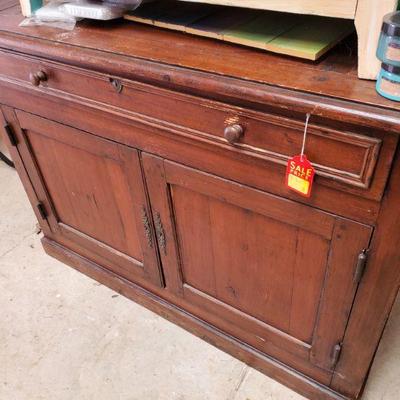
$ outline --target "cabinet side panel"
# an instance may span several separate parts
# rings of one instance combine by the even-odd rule
[[[400,281],[400,230],[400,212],[399,208],[400,200],[400,155],[398,151],[388,187],[384,198],[375,233],[371,245],[366,272],[358,290],[353,309],[343,343],[343,353],[337,366],[332,382],[332,388],[349,396],[356,397],[361,390],[390,312],[399,289]]]

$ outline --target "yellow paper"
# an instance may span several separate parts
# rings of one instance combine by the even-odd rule
[[[288,186],[306,195],[308,192],[310,183],[308,181],[291,174],[289,174],[288,179]]]

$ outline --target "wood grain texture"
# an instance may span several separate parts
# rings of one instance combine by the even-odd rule
[[[49,79],[40,86],[55,95],[59,91],[104,103],[104,107],[111,105],[140,114],[149,116],[154,124],[158,120],[160,125],[166,122],[191,130],[193,136],[221,146],[225,144],[227,148],[231,147],[222,136],[227,121],[234,117],[243,127],[245,131],[242,139],[235,146],[235,150],[242,150],[257,157],[286,166],[288,158],[300,151],[304,122],[296,124],[292,121],[254,112],[249,109],[228,106],[228,104],[211,102],[146,85],[120,80],[124,90],[117,94],[106,75],[89,74],[84,70],[74,69],[53,63],[45,63],[4,54],[0,67],[0,73],[28,83],[30,72],[43,70]],[[307,154],[315,166],[317,175],[365,189],[370,187],[382,143],[381,139],[363,136],[343,131],[334,130],[310,124],[309,135],[307,143]],[[383,189],[382,183],[372,188],[371,193],[358,191],[363,196],[379,199]],[[393,156],[394,148],[381,154],[384,159]],[[16,62],[19,66],[18,70],[13,67]],[[339,152],[342,157],[336,157]]]
[[[16,6],[17,1],[15,0],[2,0],[0,4],[0,11],[2,11],[2,12]]]
[[[273,356],[277,356],[315,379],[323,379],[316,365],[326,371],[332,369],[331,353],[333,346],[342,340],[356,287],[353,281],[353,271],[359,252],[368,246],[371,229],[353,222],[342,220],[261,192],[145,154],[145,172],[148,183],[157,179],[157,186],[149,190],[153,209],[160,213],[169,243],[176,243],[169,256],[165,255],[163,265],[168,275],[173,277],[173,286],[183,299],[202,308],[208,321],[211,315],[217,318],[216,326],[222,329],[221,320],[230,334]],[[341,303],[337,302],[335,295],[340,292]],[[159,172],[158,180],[155,174],[156,168]],[[302,365],[298,366],[297,360],[302,360]],[[304,297],[305,289],[309,295]],[[314,357],[309,361],[310,353]],[[312,282],[306,283],[312,277]]]
[[[24,154],[24,159],[31,164],[30,178],[45,200],[49,223],[54,234],[64,236],[97,253],[115,265],[122,275],[130,279],[135,279],[135,274],[146,276],[156,284],[161,285],[161,281],[156,250],[148,241],[141,216],[143,207],[148,211],[137,152],[110,142],[29,114],[17,111],[17,118],[22,129],[18,147]]]
[[[9,123],[17,138],[17,146],[11,148],[19,173],[34,208],[40,200],[48,214],[42,217],[46,251],[191,330],[312,399],[353,399],[360,393],[399,285],[397,241],[399,160],[397,151],[400,127],[399,106],[376,97],[372,85],[355,79],[354,57],[334,51],[316,65],[262,54],[206,40],[121,22],[80,24],[72,34],[60,34],[49,28],[21,29],[15,25],[19,15],[0,13],[0,101],[3,119]],[[300,149],[305,112],[313,112],[305,152],[314,159],[317,174],[311,199],[301,198],[283,186],[286,159]],[[370,247],[366,273],[358,286],[353,280],[359,251]],[[244,133],[232,144],[225,139],[224,129],[238,123]],[[48,78],[33,87],[28,75],[41,72]],[[332,357],[334,346],[342,343],[342,355],[335,367]]]
[[[380,106],[389,110],[400,109],[399,103],[389,101],[378,95],[372,82],[358,80],[357,75],[357,61],[355,55],[346,47],[336,49],[325,59],[318,63],[295,60],[271,54],[264,54],[253,50],[193,37],[176,32],[168,32],[128,22],[119,21],[109,23],[81,22],[73,32],[60,34],[57,30],[46,28],[24,28],[17,26],[23,17],[16,15],[4,15],[0,14],[0,47],[61,61],[120,76],[130,76],[133,80],[157,80],[158,85],[172,85],[179,90],[180,84],[187,92],[195,82],[196,73],[184,84],[178,78],[180,67],[221,75],[220,81],[213,80],[212,86],[196,85],[198,92],[202,87],[209,98],[216,95],[218,86],[224,82],[222,76],[234,77],[240,81],[234,85],[253,82],[247,89],[245,93],[236,91],[236,102],[245,100],[250,101],[253,96],[269,93],[284,94],[283,90],[278,90],[274,87],[293,89],[304,93],[324,94],[331,97],[354,101],[354,110],[358,111],[360,103]],[[164,64],[156,79],[154,65],[143,60],[150,60]],[[220,95],[229,96],[233,83],[223,90],[219,91]],[[388,122],[389,116],[378,121],[382,126]],[[266,92],[264,84],[271,85]],[[266,100],[260,104],[269,104]],[[343,117],[350,111],[344,111]],[[364,117],[358,112],[358,118]],[[100,34],[103,40],[98,40]],[[167,65],[175,67],[168,69]],[[309,102],[307,107],[312,108]]]
[[[91,108],[87,107],[87,101],[75,103],[69,98],[56,100],[59,106],[55,106],[54,100],[43,97],[42,92],[33,93],[29,90],[25,91],[15,90],[15,83],[12,91],[3,85],[0,97],[12,102],[20,108],[89,132],[105,138],[113,138],[121,143],[163,156],[171,160],[176,160],[200,169],[240,182],[244,182],[253,187],[278,194],[297,201],[363,222],[374,223],[379,209],[379,203],[343,192],[339,192],[331,185],[314,185],[314,196],[307,200],[301,199],[282,185],[282,177],[284,173],[284,167],[280,166],[266,168],[265,163],[239,152],[228,151],[215,147],[211,149],[203,143],[197,143],[196,147],[186,146],[191,142],[187,136],[177,129],[149,127],[143,124],[143,115],[133,120],[126,118],[126,111],[122,116],[120,112],[113,113],[111,106]],[[171,141],[171,133],[176,138],[182,137],[182,141]],[[390,147],[398,141],[396,135],[391,142]],[[80,118],[83,112],[89,117],[84,119]],[[103,127],[108,125],[107,132]],[[132,136],[132,128],[136,132]]]

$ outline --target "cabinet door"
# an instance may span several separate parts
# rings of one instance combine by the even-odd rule
[[[15,111],[21,128],[18,133],[18,150],[22,158],[41,204],[41,212],[50,225],[51,233],[57,241],[75,251],[97,262],[121,276],[132,281],[142,278],[149,280],[160,287],[162,282],[152,225],[149,212],[138,151],[52,121],[20,111]]]
[[[353,280],[359,253],[368,246],[372,228],[291,201],[149,155],[143,154],[143,164],[150,196],[168,289],[183,297],[186,302],[196,305],[200,317],[256,348],[314,376],[323,371],[331,372],[334,367],[357,285]]]

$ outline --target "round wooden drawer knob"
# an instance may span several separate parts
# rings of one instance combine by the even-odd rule
[[[30,82],[35,86],[39,86],[41,82],[47,81],[47,76],[45,72],[43,71],[37,71],[39,72],[31,73],[30,74],[29,79],[30,77]]]
[[[234,144],[238,142],[243,135],[244,134],[244,130],[242,126],[238,124],[232,124],[234,125],[229,125],[225,128],[224,132],[224,136],[227,141],[231,144]]]

